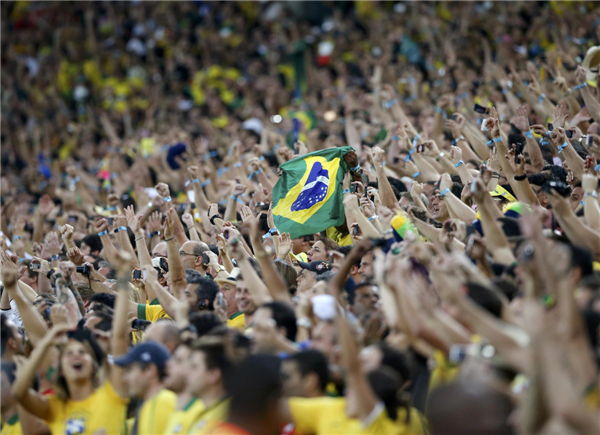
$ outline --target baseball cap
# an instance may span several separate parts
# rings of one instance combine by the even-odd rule
[[[502,197],[506,199],[510,202],[512,202],[516,201],[516,198],[509,192],[506,189],[499,185],[497,185],[494,191],[491,191],[490,194],[493,197]]]
[[[170,358],[170,354],[166,347],[158,342],[144,342],[131,348],[126,355],[114,359],[114,363],[119,366],[128,366],[134,363],[151,363],[156,365],[161,370],[165,369],[167,360]]]
[[[331,270],[331,266],[329,263],[322,261],[315,261],[310,263],[302,262],[298,262],[298,265],[303,269],[315,272],[319,275],[328,271]]]

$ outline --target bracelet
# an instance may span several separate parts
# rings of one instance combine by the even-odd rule
[[[597,199],[599,198],[599,195],[597,191],[592,191],[590,192],[585,192],[583,196],[584,198],[590,196]]]
[[[220,215],[216,214],[211,217],[209,217],[209,220],[212,225],[215,226],[214,220],[217,218],[221,218]]]
[[[466,140],[464,136],[461,135],[459,138],[455,139],[454,138],[451,142],[451,145],[455,145],[460,141]]]
[[[260,174],[264,172],[263,168],[260,168],[260,169],[252,173],[248,176],[248,180],[249,180],[255,175],[256,175]]]
[[[409,150],[407,155],[404,160],[406,163],[409,160],[411,160],[411,156],[416,150],[416,148],[411,148],[413,149]]]
[[[15,235],[13,238],[13,243],[17,240],[21,239],[21,236],[19,235]]]
[[[58,255],[54,255],[52,256],[51,256],[49,261],[51,261],[60,260],[60,256]]]
[[[127,231],[127,227],[125,226],[121,226],[117,228],[116,231],[116,232],[123,231]]]
[[[528,131],[523,133],[527,138],[531,139],[533,138],[533,134],[531,130]]]
[[[369,216],[368,220],[371,221],[375,219],[378,219],[379,217],[378,215],[374,215],[370,217]]]
[[[204,182],[200,183],[200,187],[205,187],[211,184],[211,179],[207,179],[209,180],[205,180]]]
[[[587,87],[587,82],[585,82],[581,84],[574,87],[573,90],[577,90],[583,88],[583,87]]]
[[[273,229],[269,229],[268,233],[272,235],[278,235],[279,233],[278,229],[276,228],[271,228]]]
[[[390,139],[398,141],[400,140],[399,136],[394,135],[390,137],[392,138]]]
[[[440,196],[444,197],[449,191],[450,193],[450,189],[448,188],[443,189],[440,193]]]
[[[420,134],[416,134],[418,135],[414,137],[412,141],[413,146],[416,146],[417,145],[417,141],[422,138]]]
[[[103,231],[102,231],[98,233],[97,233],[99,237],[101,237],[108,234],[108,232],[109,231],[105,230]]]
[[[558,146],[558,154],[561,154],[564,149],[568,146],[568,143],[565,141],[563,144],[563,145]]]
[[[493,174],[491,178],[499,179],[500,177],[500,175],[498,174],[494,175]]]
[[[137,241],[142,239],[146,236],[143,235],[141,236],[136,238],[135,240],[137,243]]]
[[[168,197],[164,197],[163,200],[165,202],[171,202],[172,200],[170,196],[166,196]]]
[[[174,240],[174,237],[170,237],[172,238],[165,238],[164,241],[167,242]]]
[[[539,103],[542,103],[543,101],[546,97],[545,93],[544,95],[543,93],[539,98]]]
[[[342,193],[343,193],[343,195],[347,193],[351,193],[351,190],[349,189],[344,189]]]
[[[490,141],[487,141],[485,145],[489,147],[493,146],[493,140],[488,140]]]
[[[76,177],[72,180],[70,184],[71,186],[75,186],[76,183],[80,181],[80,177],[78,176]]]
[[[461,160],[455,164],[455,168],[457,168],[464,164],[464,162],[465,161]]]
[[[447,119],[447,115],[446,111],[445,111],[437,106],[436,105],[434,110],[439,113],[442,114],[444,119]]]
[[[412,178],[416,178],[421,175],[421,172],[419,171],[415,173],[412,175]]]
[[[149,233],[149,237],[152,238],[154,236],[160,236],[161,234],[161,232],[160,231],[157,231]]]
[[[54,273],[55,273],[55,269],[50,269],[47,273],[46,275],[49,280]]]
[[[235,197],[232,193],[230,197],[230,198],[242,205],[246,204],[240,199],[236,196]]]
[[[361,167],[359,163],[356,167],[352,168],[350,168],[350,172],[354,172],[358,171]]]
[[[446,155],[442,152],[435,158],[436,162],[438,162]]]
[[[259,161],[265,161],[265,157],[263,156],[262,155],[259,159]]]
[[[494,138],[492,139],[494,143],[502,142],[502,137],[496,137],[498,138]]]
[[[526,179],[527,179],[527,175],[525,174],[521,174],[523,175],[515,175],[514,178],[515,181],[522,181]]]
[[[234,164],[233,165],[234,168],[238,168],[242,166],[242,163],[240,162],[238,162]]]
[[[384,100],[383,105],[386,109],[390,109],[393,105],[397,103],[399,101],[395,98],[394,99],[387,101],[385,101]]]
[[[217,170],[217,176],[220,177],[224,174],[223,173],[230,171],[228,167],[224,167]]]

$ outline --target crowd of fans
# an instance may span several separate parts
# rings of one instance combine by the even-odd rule
[[[411,434],[600,434],[600,164],[600,99],[598,93],[600,15],[594,2],[16,2],[2,2],[1,233],[1,434]],[[345,145],[353,148],[343,157],[349,170],[342,185],[345,224],[295,238],[276,228],[271,197],[284,163],[312,152]]]

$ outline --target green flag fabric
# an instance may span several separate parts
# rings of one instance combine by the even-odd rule
[[[294,238],[323,231],[331,227],[343,224],[345,217],[343,203],[342,183],[345,174],[348,170],[348,166],[343,158],[345,154],[352,150],[351,146],[328,149],[307,154],[289,161],[280,166],[282,173],[273,190],[273,211],[274,223],[279,231],[288,233]]]

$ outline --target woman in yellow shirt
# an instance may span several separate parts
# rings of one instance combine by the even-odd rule
[[[105,359],[102,351],[88,330],[78,329],[65,335],[72,327],[66,324],[60,324],[54,326],[35,347],[28,361],[18,375],[13,386],[13,394],[22,406],[29,412],[47,422],[53,435],[66,434],[89,435],[101,430],[109,434],[120,434],[124,428],[127,404],[127,393],[123,380],[123,369],[113,365],[108,366],[106,379],[101,383],[98,376],[101,364]],[[43,396],[30,388],[38,368],[51,348],[59,344],[59,359],[56,382],[56,395]],[[114,357],[126,354],[128,344],[127,319],[127,290],[117,285],[119,292],[116,304],[110,350]]]

